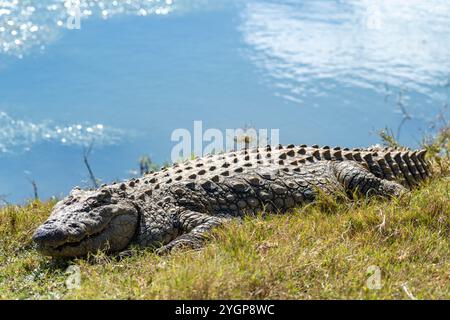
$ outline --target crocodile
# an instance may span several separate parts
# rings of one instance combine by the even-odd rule
[[[45,255],[56,257],[81,257],[101,250],[108,253],[125,252],[132,246],[149,247],[160,253],[183,247],[198,248],[204,243],[210,230],[234,218],[265,213],[285,213],[315,200],[319,193],[353,195],[357,193],[366,196],[396,197],[419,185],[431,175],[429,164],[425,158],[426,150],[414,150],[376,146],[364,149],[332,148],[328,146],[281,145],[249,148],[243,150],[205,156],[177,163],[141,177],[102,186],[98,189],[84,190],[77,187],[72,190],[69,196],[57,203],[47,221],[36,230],[33,237],[37,250]]]

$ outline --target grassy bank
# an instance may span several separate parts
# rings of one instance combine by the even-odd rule
[[[248,219],[242,223],[232,223],[216,231],[207,246],[199,251],[176,252],[160,258],[149,251],[137,250],[135,255],[122,261],[100,254],[88,260],[60,261],[42,257],[34,250],[30,240],[33,231],[49,214],[53,204],[35,202],[23,207],[9,207],[0,211],[0,299],[54,298],[67,299],[90,298],[151,299],[156,298],[207,299],[211,298],[288,299],[345,298],[382,299],[419,299],[450,298],[450,234],[449,179],[440,176],[404,198],[388,201],[375,200],[338,203],[329,198],[323,198],[318,203],[298,210],[290,215]],[[381,288],[373,291],[367,287],[367,281],[371,279],[371,265],[381,270]],[[68,266],[76,266],[80,272],[81,286],[76,288],[67,285],[67,279],[74,279],[72,273],[67,271]]]
[[[298,209],[287,215],[273,215],[266,217],[248,218],[242,222],[236,221],[216,230],[205,247],[198,251],[177,251],[167,256],[158,256],[149,250],[135,250],[134,255],[122,260],[100,253],[87,259],[64,261],[41,256],[34,249],[31,240],[32,233],[48,216],[54,203],[33,202],[25,206],[10,206],[0,210],[0,299],[247,299],[450,299],[450,130],[447,125],[433,141],[425,145],[429,152],[429,159],[433,164],[434,178],[412,192],[392,200],[366,199],[340,201],[323,195],[316,203]],[[391,144],[395,140],[387,135],[384,143]]]

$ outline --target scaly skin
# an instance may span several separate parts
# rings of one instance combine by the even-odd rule
[[[314,200],[319,192],[331,194],[351,194],[356,191],[364,195],[397,196],[420,183],[430,175],[429,167],[424,158],[425,152],[382,148],[360,149],[346,149],[312,146],[289,146],[257,148],[217,155],[212,155],[173,165],[158,172],[149,174],[140,179],[104,186],[97,190],[86,190],[74,189],[68,197],[57,204],[48,220],[37,229],[33,237],[39,251],[45,255],[65,257],[76,257],[100,250],[111,252],[123,251],[132,244],[155,248],[163,253],[177,247],[186,246],[197,248],[201,246],[208,232],[228,219],[264,211],[282,213]]]

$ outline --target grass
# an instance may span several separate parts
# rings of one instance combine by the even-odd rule
[[[276,215],[246,219],[243,223],[235,222],[215,231],[205,248],[199,251],[177,251],[170,255],[160,257],[148,250],[136,250],[133,256],[122,260],[100,253],[86,260],[61,261],[43,257],[34,250],[30,240],[33,230],[45,220],[54,203],[33,202],[24,207],[13,206],[0,210],[0,299],[242,299],[412,299],[450,299],[450,236],[449,179],[440,176],[404,198],[389,201],[360,199],[356,201],[339,203],[332,198],[322,197],[317,203],[298,210],[289,215]],[[367,288],[370,266],[377,266],[381,271],[381,287],[378,291]],[[67,284],[69,265],[80,269],[81,283],[79,288],[71,289]]]
[[[216,230],[205,247],[198,251],[177,251],[167,256],[157,256],[152,251],[134,249],[134,255],[122,260],[100,253],[86,259],[57,260],[41,256],[35,251],[31,242],[32,233],[48,216],[54,204],[35,201],[25,206],[9,206],[0,210],[0,299],[450,299],[450,218],[448,134],[446,130],[447,137],[434,146],[438,152],[430,152],[430,159],[434,162],[435,177],[416,190],[397,199],[355,199],[351,201],[342,201],[323,195],[314,204],[295,210],[290,214],[248,218],[241,222],[236,221]],[[373,271],[380,270],[380,287],[372,290],[367,286],[379,275]],[[79,274],[79,286],[72,286],[77,278]]]

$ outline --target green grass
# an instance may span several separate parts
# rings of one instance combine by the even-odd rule
[[[165,256],[157,256],[152,251],[135,249],[131,257],[120,260],[102,253],[83,259],[67,261],[43,257],[34,250],[31,237],[36,227],[46,220],[54,203],[32,202],[25,206],[9,206],[0,210],[0,299],[349,299],[450,299],[450,157],[450,131],[446,125],[436,138],[423,145],[429,150],[429,160],[433,162],[434,177],[419,188],[397,199],[360,199],[342,201],[323,195],[314,204],[298,209],[287,215],[270,215],[266,217],[246,218],[243,222],[235,221],[215,230],[206,246],[198,251],[181,250]],[[381,287],[375,290],[368,288],[368,280],[374,278],[373,267],[381,271]],[[68,280],[74,278],[69,267],[79,269],[80,286],[73,288]]]
[[[387,200],[361,200],[339,202],[324,196],[315,204],[297,210],[291,214],[252,218],[229,224],[215,231],[207,245],[200,251],[179,251],[160,257],[148,250],[135,250],[134,256],[121,260],[101,253],[86,260],[61,261],[43,257],[32,248],[31,236],[35,228],[47,218],[53,204],[34,202],[23,207],[11,206],[0,210],[0,299],[244,299],[423,299],[450,299],[450,236],[449,181],[445,175],[434,179],[419,189],[399,199]],[[366,283],[371,275],[368,271],[369,266],[378,266],[381,271],[381,290],[368,290]],[[82,286],[69,290],[66,281],[70,275],[65,272],[69,266],[79,266]]]

